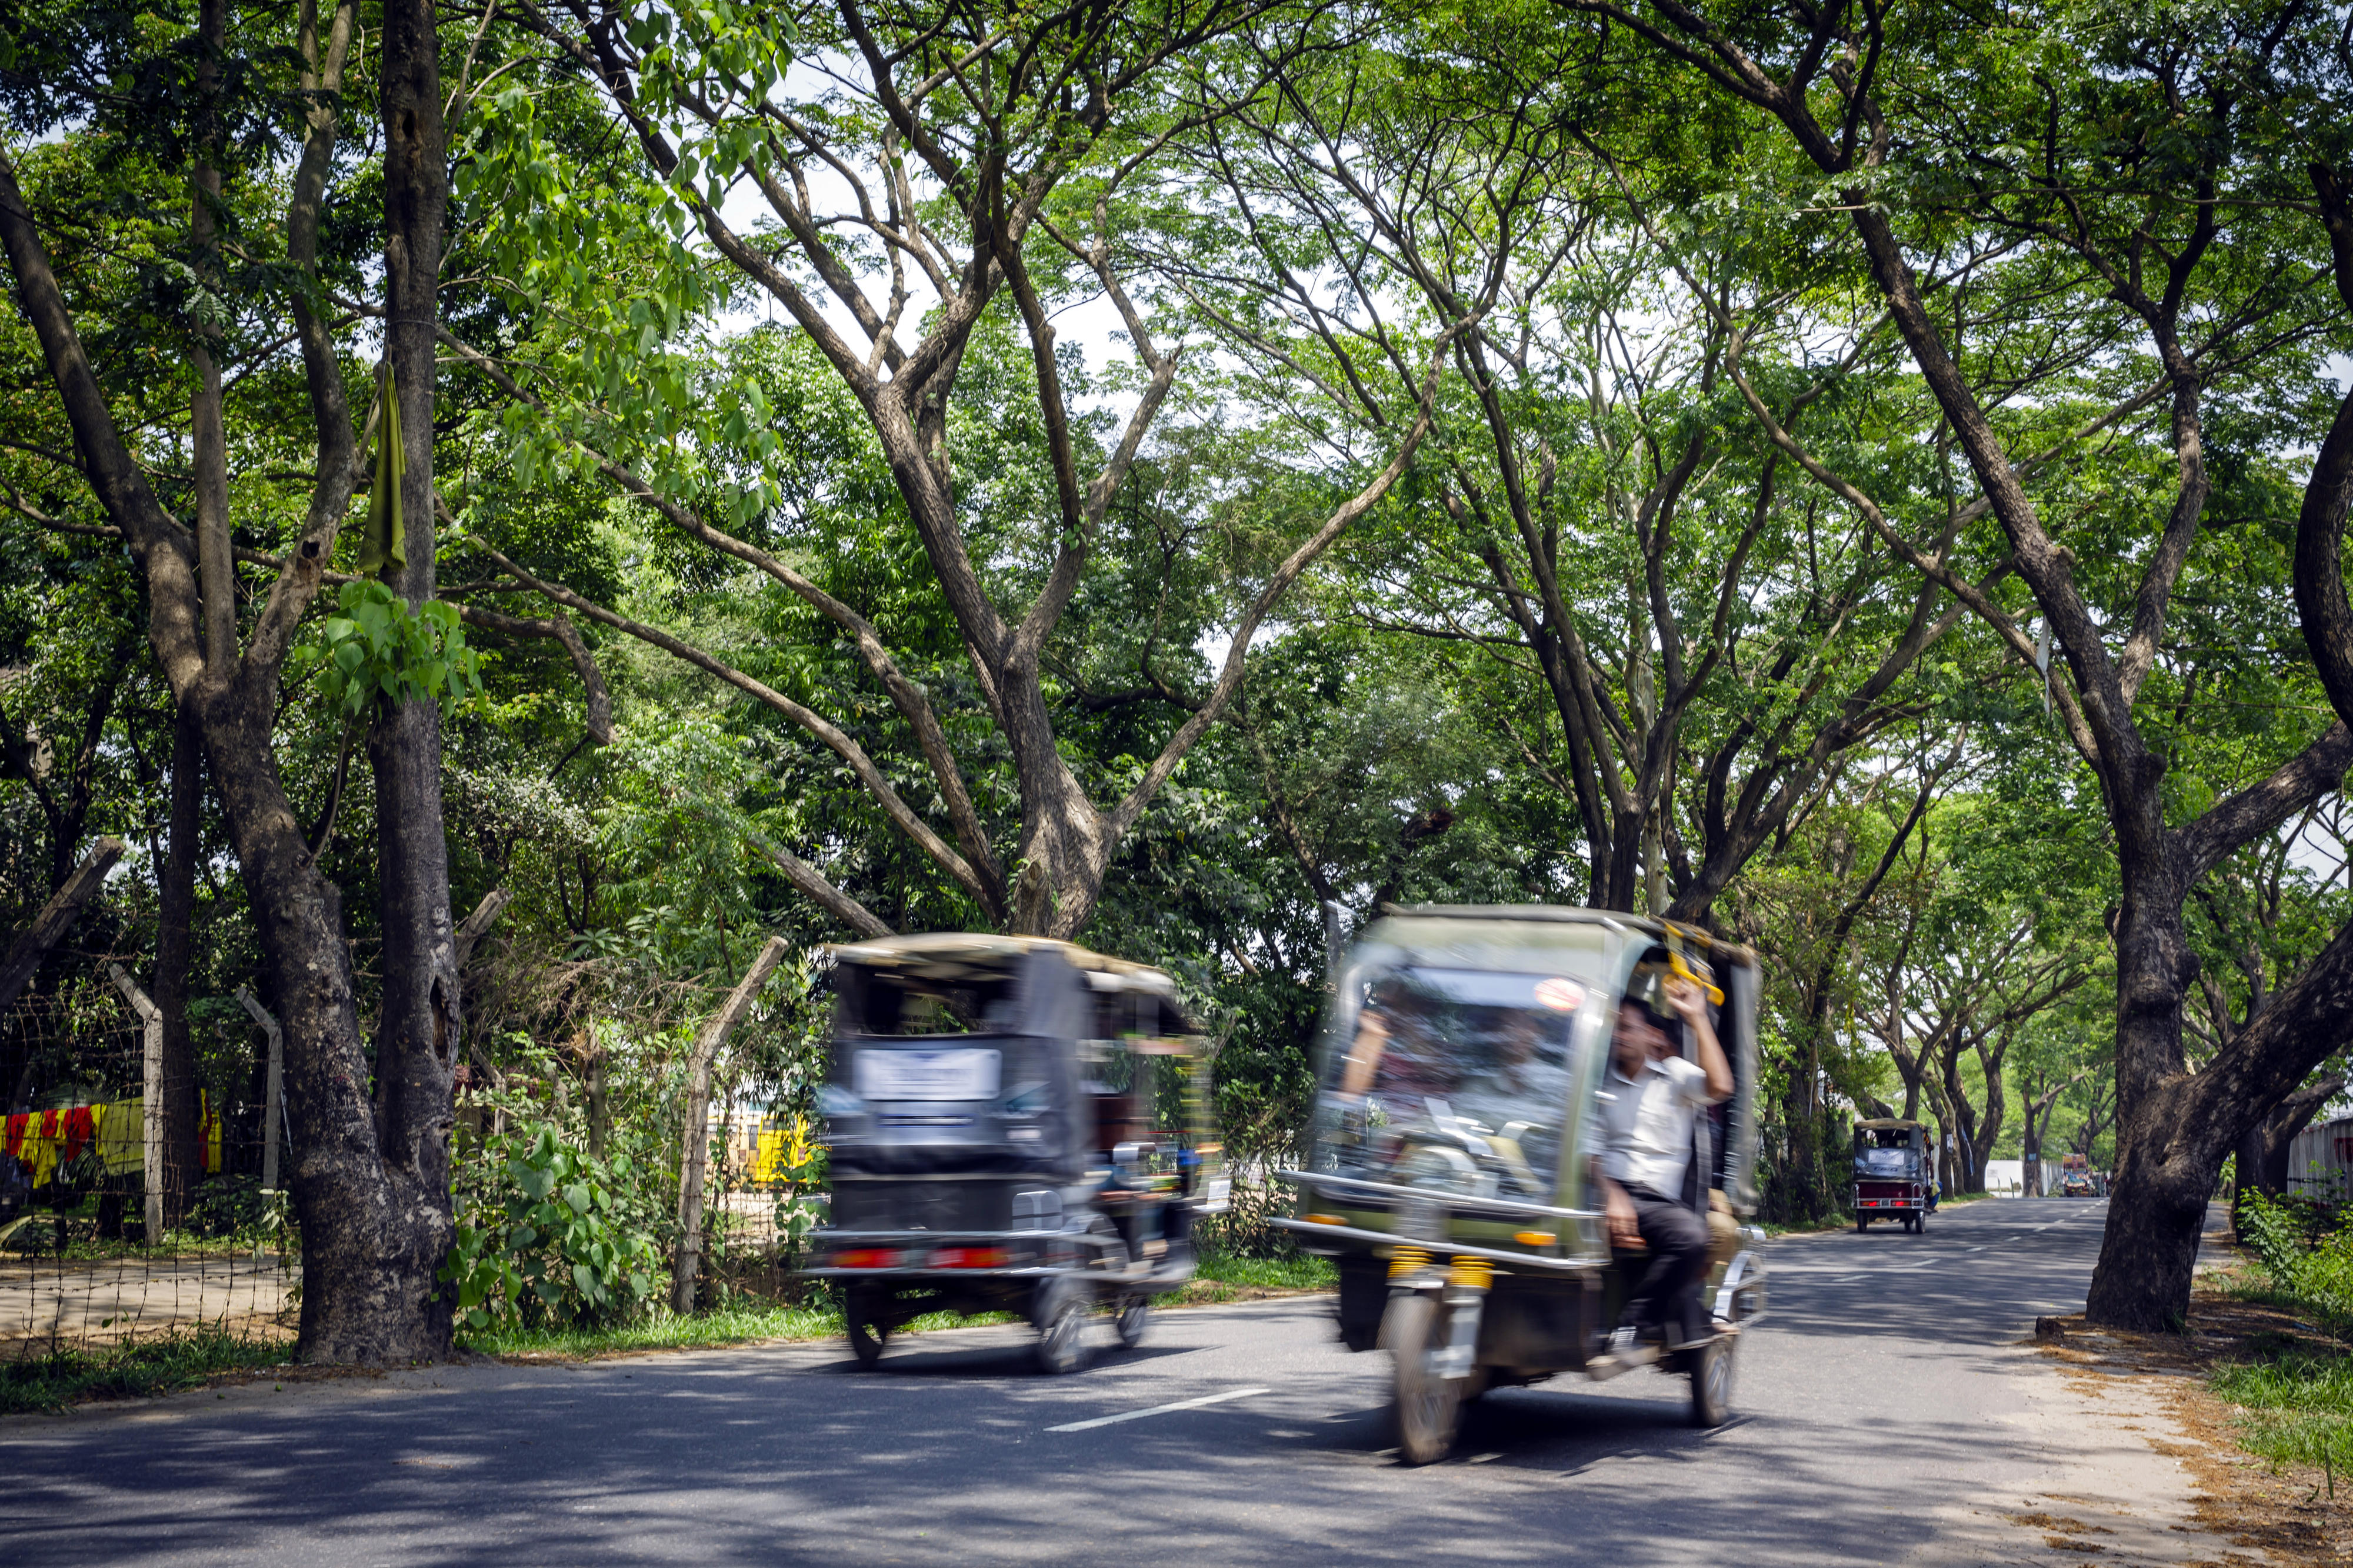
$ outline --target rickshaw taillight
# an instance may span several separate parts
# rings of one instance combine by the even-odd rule
[[[834,1255],[833,1267],[848,1268],[881,1268],[896,1267],[902,1257],[896,1249],[863,1248],[845,1250]]]
[[[945,1247],[935,1249],[931,1255],[930,1263],[933,1268],[986,1268],[1006,1267],[1010,1259],[1007,1249],[1000,1247]]]

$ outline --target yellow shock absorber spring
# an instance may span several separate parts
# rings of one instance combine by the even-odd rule
[[[1458,1256],[1453,1260],[1447,1283],[1453,1288],[1482,1291],[1489,1290],[1493,1268],[1488,1260],[1474,1257]]]
[[[1428,1253],[1419,1247],[1400,1247],[1394,1251],[1388,1277],[1392,1279],[1403,1279],[1423,1268],[1430,1261]]]

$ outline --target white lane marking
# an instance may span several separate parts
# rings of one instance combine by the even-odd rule
[[[1266,1387],[1250,1387],[1231,1390],[1148,1408],[1051,1426],[1044,1430],[1050,1433],[1062,1433],[1082,1431],[1145,1417],[1205,1406],[1270,1392]]]

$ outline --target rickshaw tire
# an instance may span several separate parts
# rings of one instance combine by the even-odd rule
[[[1462,1381],[1430,1376],[1426,1357],[1443,1324],[1437,1301],[1421,1292],[1401,1292],[1390,1300],[1380,1335],[1395,1359],[1394,1414],[1400,1457],[1407,1465],[1421,1467],[1444,1458],[1452,1449],[1459,1424]]]
[[[1115,1321],[1117,1335],[1124,1349],[1134,1349],[1143,1342],[1149,1326],[1150,1308],[1148,1299],[1138,1296],[1122,1304]]]
[[[1049,1295],[1038,1315],[1037,1360],[1041,1370],[1050,1375],[1063,1375],[1082,1370],[1089,1358],[1084,1337],[1091,1302],[1085,1289],[1072,1282],[1059,1281],[1049,1287]]]
[[[1869,1222],[1868,1217],[1858,1216],[1855,1223],[1855,1229],[1858,1234],[1864,1233],[1867,1229]]]
[[[877,1304],[866,1290],[853,1289],[846,1294],[844,1300],[844,1316],[847,1337],[860,1367],[872,1367],[883,1353],[888,1334],[887,1320],[877,1309]]]
[[[1693,1353],[1690,1374],[1692,1383],[1691,1417],[1693,1426],[1709,1429],[1722,1425],[1731,1415],[1737,1339],[1723,1335]]]

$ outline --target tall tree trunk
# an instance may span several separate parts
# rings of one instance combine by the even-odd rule
[[[121,431],[77,331],[5,146],[0,146],[0,237],[25,319],[39,342],[94,495],[124,535],[147,592],[149,640],[176,699],[194,716],[236,853],[285,1035],[286,1110],[297,1157],[291,1185],[302,1238],[305,1281],[297,1355],[304,1361],[386,1363],[431,1358],[448,1349],[448,1315],[433,1320],[434,1278],[448,1233],[446,1168],[437,1194],[413,1150],[406,1159],[381,1153],[337,889],[320,874],[278,773],[272,735],[280,707],[282,666],[301,616],[318,594],[354,485],[354,445],[341,366],[330,334],[296,289],[291,303],[318,437],[316,474],[302,534],[260,609],[240,656],[234,607],[206,602],[181,539]],[[314,6],[304,5],[297,36],[308,108],[304,145],[286,213],[287,259],[298,272],[312,268],[327,178],[333,165],[343,68],[356,27],[356,5],[340,0],[322,37]],[[430,13],[406,0],[387,16],[379,53],[388,99],[422,106],[394,122],[412,134],[424,118],[439,142]],[[387,137],[387,181],[404,198],[417,182],[410,139]],[[421,1065],[396,1053],[389,1061],[400,1110],[431,1099],[432,1086],[397,1076]],[[438,255],[438,208],[426,255]],[[438,1113],[446,1127],[448,1099],[445,1075]],[[411,427],[429,435],[429,404]],[[437,190],[443,177],[437,163],[423,175]]]
[[[169,784],[168,845],[162,869],[153,999],[162,1019],[162,1072],[163,1215],[165,1226],[177,1226],[185,1217],[202,1176],[195,1057],[187,1017],[192,945],[192,923],[204,785],[202,736],[193,715],[183,709],[174,717]]]
[[[2180,907],[2187,893],[2172,854],[2149,852],[2148,839],[2168,843],[2160,819],[2153,835],[2118,835],[2122,900],[2116,938],[2117,1011],[2115,1163],[2111,1191],[2124,1200],[2112,1204],[2086,1310],[2093,1321],[2147,1331],[2177,1327],[2185,1318],[2198,1247],[2219,1163],[2238,1136],[2235,1117],[2226,1131],[2201,1116],[2194,1080],[2183,1077],[2182,1012],[2195,969]],[[2140,806],[2162,814],[2162,801],[2151,799]]]
[[[442,810],[439,712],[432,700],[412,700],[377,710],[367,739],[375,786],[385,983],[377,1040],[375,1111],[389,1210],[377,1266],[398,1273],[405,1328],[431,1357],[448,1353],[452,1328],[450,1301],[434,1278],[455,1234],[449,1184],[449,1149],[462,1022]],[[405,564],[385,566],[384,579],[415,612],[435,595],[433,460],[438,268],[444,242],[448,192],[436,18],[430,0],[391,0],[385,7],[379,100],[385,131],[386,342],[400,419]]]

